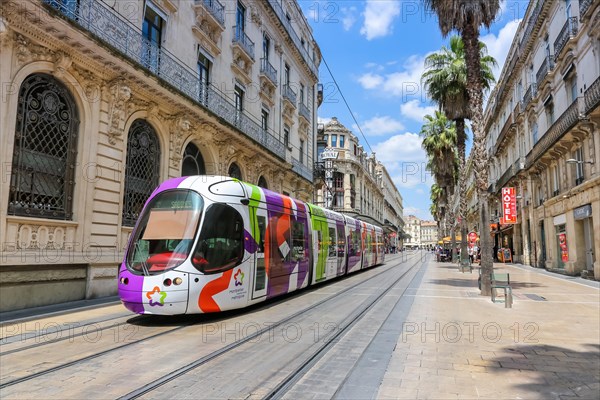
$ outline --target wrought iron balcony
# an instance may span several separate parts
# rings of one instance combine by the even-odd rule
[[[529,40],[537,22],[539,16],[542,10],[544,0],[538,0],[534,8],[528,21],[521,41],[519,46],[522,53]]]
[[[254,43],[246,34],[242,29],[237,26],[233,27],[234,36],[232,40],[233,44],[238,44],[247,54],[254,61]]]
[[[555,52],[554,59],[556,63],[559,58],[562,51],[565,47],[570,39],[577,35],[578,27],[577,16],[568,18],[560,32],[557,37],[554,43],[554,48]]]
[[[287,18],[285,13],[280,3],[281,0],[268,0],[268,2],[274,11],[278,18],[280,22],[284,27],[292,40],[295,46],[303,58],[310,70],[318,77],[318,69],[314,59],[311,56],[306,48],[302,44],[302,40],[298,36],[294,30],[291,23]]]
[[[538,159],[556,143],[578,122],[579,118],[579,98],[577,98],[550,127],[534,146],[527,156],[526,159],[526,168],[530,168]]]
[[[590,9],[593,2],[593,0],[579,0],[579,13],[581,18],[583,18],[588,10]]]
[[[585,113],[588,114],[594,109],[600,105],[600,76],[587,88],[584,95]]]
[[[273,84],[273,85],[277,86],[277,71],[273,66],[267,59],[263,58],[261,60],[260,73],[267,77]]]
[[[246,136],[258,142],[263,143],[265,148],[270,151],[281,159],[285,160],[285,148],[282,142],[276,137],[270,134],[264,140],[262,127],[243,113],[239,114],[232,103],[223,95],[212,87],[208,86],[203,86],[197,72],[186,65],[165,49],[146,40],[139,29],[123,19],[118,13],[107,6],[102,0],[81,0],[78,7],[72,7],[70,3],[60,3],[55,0],[41,0],[47,5],[69,19],[75,25],[86,31],[104,43],[109,50],[118,52],[123,57],[133,63],[146,69],[165,85],[189,98],[201,106],[235,126]]]
[[[508,136],[508,133],[514,122],[514,117],[512,113],[508,116],[508,117],[504,124],[496,141],[496,143],[493,150],[493,154],[496,154],[502,146],[505,140]]]
[[[284,99],[288,100],[290,102],[296,107],[297,102],[296,104],[297,95],[292,88],[288,85],[284,85],[283,88],[283,92],[282,94]]]
[[[522,104],[522,109],[525,110],[531,101],[535,92],[535,85],[531,84],[528,88],[523,97]]]
[[[294,158],[292,158],[292,170],[306,179],[310,181],[313,181],[313,171],[299,161]]]
[[[539,88],[541,87],[544,80],[549,73],[549,72],[553,70],[554,66],[554,62],[553,57],[549,55],[544,60],[541,65],[536,74],[536,79],[537,87]]]
[[[299,104],[299,115],[305,118],[307,122],[311,123],[310,122],[311,120],[310,117],[310,111],[308,107],[304,104],[301,101]]]
[[[224,13],[225,7],[217,0],[194,0],[196,5],[203,5],[208,12],[223,26],[225,21],[224,17]]]

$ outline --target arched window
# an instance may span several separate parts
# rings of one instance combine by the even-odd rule
[[[185,148],[182,160],[182,167],[181,176],[205,175],[206,173],[204,162],[203,158],[198,148],[194,144],[190,142]]]
[[[260,176],[259,180],[258,181],[258,186],[264,188],[264,189],[268,189],[268,185],[266,179],[265,180],[264,176]]]
[[[125,187],[123,211],[123,226],[134,226],[144,204],[152,192],[159,185],[160,147],[156,133],[149,123],[144,120],[139,119],[134,121],[129,130],[127,148],[127,156],[125,174]]]
[[[242,175],[241,171],[239,167],[236,163],[232,163],[229,168],[228,173],[229,176],[237,179],[242,180]]]
[[[20,87],[18,103],[8,209],[7,214],[67,220],[72,219],[72,211],[79,122],[78,111],[72,96],[63,84],[50,75],[42,74],[35,74],[26,78]]]

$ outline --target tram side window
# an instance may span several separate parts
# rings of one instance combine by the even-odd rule
[[[241,262],[243,255],[243,235],[244,229],[242,217],[234,208],[225,204],[213,204],[207,210],[196,249],[192,258],[192,262],[195,267],[202,272],[207,273],[215,273],[224,271],[232,268]]]
[[[258,250],[259,253],[264,253],[265,251],[265,246],[266,224],[266,217],[262,216],[257,216],[259,235],[258,245],[259,249]]]
[[[337,256],[336,235],[336,230],[337,229],[329,227],[329,257],[335,257]]]
[[[352,231],[353,255],[360,255],[361,251],[361,244],[359,231]]]
[[[292,238],[293,246],[292,261],[303,261],[307,259],[305,250],[306,242],[304,232],[304,224],[300,222],[294,221],[292,223]]]
[[[343,257],[345,253],[345,247],[346,243],[344,235],[344,231],[342,229],[338,229],[337,234],[338,232],[337,241],[337,247],[338,255],[339,257]],[[341,263],[341,258],[339,262]]]

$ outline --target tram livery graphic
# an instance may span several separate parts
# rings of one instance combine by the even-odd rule
[[[118,284],[120,299],[128,310],[141,314],[178,314],[209,313],[241,308],[321,282],[379,264],[384,261],[383,230],[378,226],[228,177],[203,175],[170,179],[161,184],[148,199],[131,235],[125,257],[119,269]]]

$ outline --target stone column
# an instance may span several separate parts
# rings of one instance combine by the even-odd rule
[[[594,270],[594,276],[596,280],[600,280],[600,199],[595,200],[597,201],[592,202],[592,225],[594,245],[594,250],[595,261],[593,266]]]

